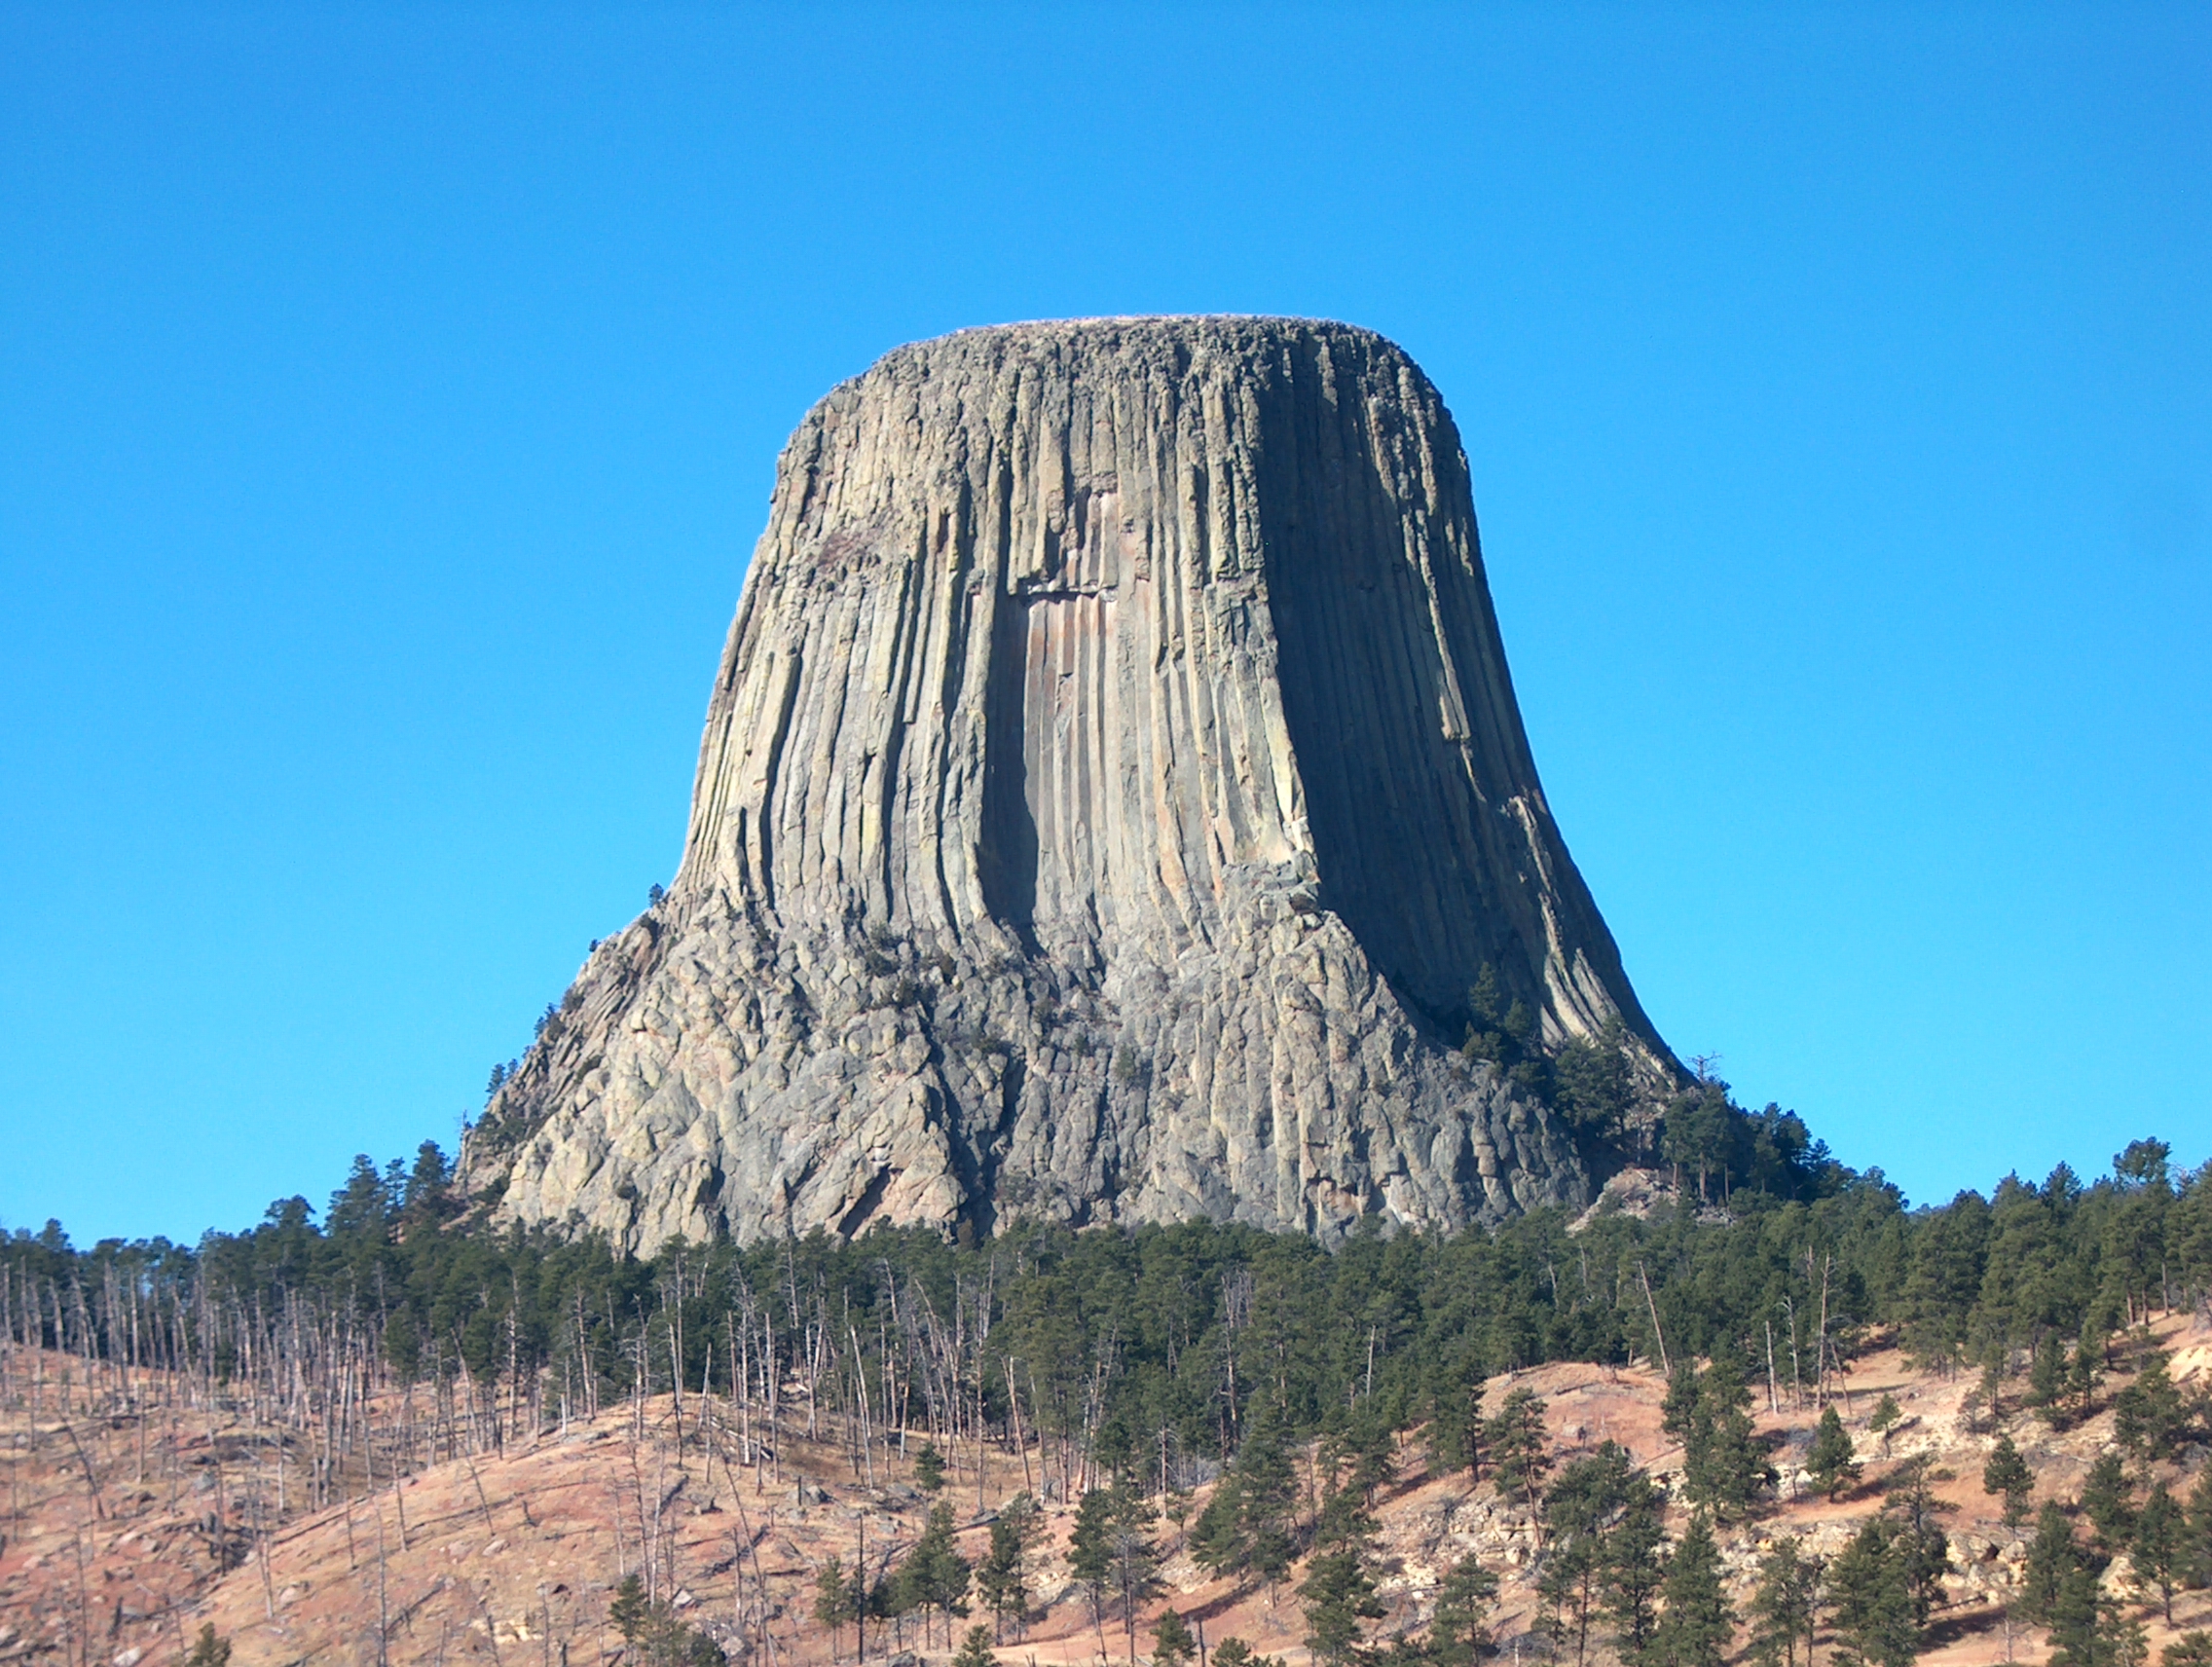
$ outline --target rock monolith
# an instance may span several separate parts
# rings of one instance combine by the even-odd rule
[[[901,1224],[985,1235],[1023,1215],[1088,1223],[1208,1216],[1340,1238],[1363,1219],[1438,1229],[1592,1197],[1587,1158],[1537,1095],[1457,1050],[1482,972],[1533,1017],[1535,1046],[1606,1036],[1649,1086],[1678,1070],[1632,994],[1613,943],[1554,825],[1525,738],[1483,570],[1465,458],[1438,392],[1403,351],[1367,330],[1304,319],[1200,317],[1082,320],[972,330],[900,349],[824,398],[789,441],[713,689],[681,868],[664,898],[595,952],[469,1138],[463,1172],[509,1219],[601,1231],[623,1246]]]

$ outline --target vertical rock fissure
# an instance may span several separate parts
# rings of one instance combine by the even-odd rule
[[[980,854],[985,907],[1030,952],[1034,952],[1039,851],[1038,832],[1029,793],[1026,737],[1030,630],[1027,607],[1011,597],[997,607],[993,620],[992,668],[986,694],[986,732]]]

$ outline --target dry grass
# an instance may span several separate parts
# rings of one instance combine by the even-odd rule
[[[50,1390],[43,1408],[0,1408],[0,1462],[7,1466],[8,1515],[0,1545],[0,1660],[97,1667],[176,1660],[203,1621],[234,1642],[237,1667],[479,1661],[515,1667],[610,1661],[618,1642],[603,1622],[613,1584],[640,1568],[691,1617],[728,1642],[752,1641],[782,1667],[830,1663],[830,1641],[810,1618],[815,1572],[833,1554],[850,1567],[865,1537],[871,1570],[917,1537],[926,1512],[909,1475],[855,1477],[843,1446],[786,1439],[778,1472],[736,1466],[691,1431],[678,1450],[669,1401],[651,1402],[642,1420],[618,1412],[498,1455],[448,1462],[323,1509],[302,1509],[296,1456],[278,1465],[277,1432],[224,1415],[66,1416]],[[2011,1539],[1977,1481],[1991,1437],[1966,1428],[1959,1415],[1968,1381],[1932,1378],[1886,1351],[1854,1363],[1847,1423],[1868,1463],[1865,1483],[1838,1503],[1801,1491],[1722,1538],[1740,1606],[1760,1549],[1784,1533],[1834,1547],[1880,1505],[1883,1474],[1920,1453],[1936,1465],[1956,1565],[1926,1660],[1936,1667],[1982,1667],[2008,1658],[2000,1597]],[[1471,1550],[1506,1576],[1496,1629],[1510,1656],[1542,1657],[1527,1575],[1536,1544],[1533,1523],[1462,1476],[1427,1477],[1417,1437],[1379,1505],[1390,1628],[1419,1624],[1440,1571]],[[1679,1463],[1661,1431],[1656,1372],[1556,1363],[1491,1386],[1536,1389],[1563,1457],[1615,1439],[1662,1478]],[[1298,1664],[1303,1627],[1294,1595],[1207,1581],[1161,1524],[1168,1600],[1215,1643],[1234,1633]],[[1002,1655],[1014,1667],[1093,1661],[1101,1642],[1060,1553],[1073,1511],[1052,1506],[1035,1575],[1044,1612]],[[2070,1497],[2112,1432],[2109,1411],[2060,1435],[2019,1417],[2009,1422],[2048,1496]],[[979,1513],[972,1455],[963,1451],[951,1488],[964,1556],[980,1557],[990,1510],[1025,1484],[1018,1456],[988,1455]],[[2212,1373],[2212,1329],[2171,1318],[2157,1328],[2185,1375]],[[1786,1472],[1815,1420],[1812,1411],[1764,1411],[1758,1417]],[[1885,1456],[1863,1420],[1885,1391],[1905,1413]],[[2176,1601],[2180,1628],[2212,1626],[2212,1593]],[[2011,1660],[2040,1661],[2042,1638],[2014,1634]],[[1103,1642],[1118,1661],[1124,1644],[1111,1619]],[[2154,1650],[2173,1634],[2147,1613]],[[2114,1590],[2135,1596],[2116,1568]]]

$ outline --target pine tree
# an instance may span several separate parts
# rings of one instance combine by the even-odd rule
[[[2026,1402],[2048,1424],[2057,1428],[2066,1421],[2062,1401],[2066,1388],[2067,1376],[2064,1345],[2056,1333],[2047,1330],[2039,1335],[2032,1354]]]
[[[832,1662],[838,1657],[842,1627],[855,1616],[852,1587],[838,1557],[832,1554],[818,1573],[816,1580],[816,1596],[812,1611],[815,1620],[830,1632]]]
[[[1465,1469],[1473,1479],[1480,1481],[1486,1451],[1482,1411],[1485,1378],[1480,1360],[1470,1349],[1455,1369],[1445,1372],[1432,1395],[1431,1435],[1436,1462],[1446,1469]]]
[[[1751,1509],[1760,1495],[1775,1484],[1776,1474],[1759,1441],[1748,1405],[1750,1392],[1737,1385],[1743,1403],[1716,1409],[1700,1478],[1701,1492],[1717,1511],[1736,1519]]]
[[[1473,1667],[1492,1643],[1486,1623],[1500,1585],[1495,1574],[1484,1569],[1471,1553],[1452,1567],[1439,1584],[1429,1638],[1430,1654],[1437,1667]]]
[[[1155,1667],[1182,1667],[1193,1658],[1196,1652],[1196,1641],[1189,1627],[1177,1611],[1169,1607],[1162,1610],[1153,1628],[1154,1648],[1152,1657]]]
[[[725,1667],[726,1655],[711,1637],[683,1623],[668,1600],[648,1600],[638,1575],[633,1574],[618,1584],[608,1614],[629,1648],[631,1660],[639,1667]]]
[[[332,1194],[324,1217],[324,1234],[334,1238],[371,1238],[382,1241],[395,1211],[396,1199],[372,1159],[365,1154],[355,1155],[346,1185]]]
[[[1275,1415],[1271,1411],[1256,1420],[1239,1450],[1235,1468],[1239,1534],[1247,1548],[1245,1565],[1272,1590],[1286,1575],[1297,1550],[1291,1525],[1296,1498],[1296,1478]]]
[[[1068,1545],[1069,1574],[1086,1588],[1099,1640],[1101,1655],[1104,1651],[1103,1613],[1105,1593],[1110,1589],[1114,1569],[1112,1542],[1114,1500],[1108,1490],[1092,1489],[1086,1492],[1079,1504],[1076,1522]]]
[[[1623,1491],[1618,1515],[1604,1537],[1604,1609],[1613,1625],[1613,1641],[1624,1662],[1639,1667],[1651,1642],[1656,1623],[1655,1606],[1663,1580],[1663,1501],[1647,1478],[1640,1473],[1631,1476]]]
[[[1726,1083],[1707,1079],[1671,1101],[1663,1121],[1661,1140],[1662,1155],[1677,1167],[1677,1186],[1682,1166],[1697,1168],[1701,1204],[1712,1202],[1709,1184],[1717,1172],[1724,1171],[1745,1118],[1728,1102]]]
[[[1806,1643],[1806,1667],[1811,1667],[1813,1635],[1818,1615],[1820,1565],[1803,1554],[1800,1541],[1792,1536],[1776,1540],[1758,1567],[1758,1584],[1751,1603],[1753,1659],[1763,1667],[1796,1667],[1795,1645],[1800,1638]]]
[[[2079,1565],[2069,1570],[2061,1580],[2048,1613],[2048,1643],[2051,1650],[2050,1667],[2113,1667],[2100,1647],[2100,1586],[2094,1569]]]
[[[2102,1364],[2107,1346],[2107,1333],[2093,1313],[2085,1319],[2069,1367],[2067,1387],[2078,1402],[2078,1418],[2085,1420],[2094,1410],[2094,1392],[2102,1378]]]
[[[1039,1528],[1036,1508],[1025,1492],[1007,1503],[991,1526],[988,1550],[975,1572],[977,1590],[994,1618],[996,1641],[1003,1643],[1008,1618],[1025,1622],[1028,1614],[1027,1555]]]
[[[1992,1348],[1978,1386],[1978,1400],[1985,1412],[1989,1426],[1994,1428],[2003,1419],[2002,1390],[2007,1352],[2000,1346]]]
[[[1534,1582],[1543,1627],[1555,1653],[1570,1635],[1574,1639],[1576,1667],[1585,1667],[1590,1619],[1602,1589],[1604,1542],[1594,1536],[1553,1538],[1547,1546]]]
[[[1687,1451],[1693,1445],[1703,1398],[1694,1361],[1685,1360],[1675,1368],[1667,1381],[1667,1389],[1661,1404],[1663,1432],[1672,1437]]]
[[[953,1542],[953,1519],[950,1505],[940,1502],[931,1507],[925,1530],[900,1567],[896,1582],[901,1596],[908,1606],[922,1611],[926,1642],[932,1611],[945,1618],[948,1642],[952,1617],[967,1614],[965,1600],[972,1580],[971,1566],[959,1556]]]
[[[1125,1634],[1130,1667],[1135,1667],[1137,1608],[1158,1591],[1158,1545],[1146,1531],[1154,1520],[1148,1501],[1133,1490],[1118,1485],[1111,1498],[1112,1508],[1108,1520],[1108,1544],[1112,1579],[1118,1594]]]
[[[1372,1568],[1375,1525],[1364,1509],[1362,1495],[1354,1485],[1334,1492],[1320,1510],[1315,1532],[1315,1551],[1299,1593],[1309,1631],[1307,1647],[1325,1660],[1342,1662],[1358,1655],[1363,1620],[1378,1618],[1384,1612],[1377,1599]]]
[[[2170,1458],[2191,1431],[2192,1414],[2179,1387],[2172,1380],[2168,1354],[2157,1350],[2148,1356],[2134,1383],[2115,1396],[2115,1434],[2129,1452],[2155,1461]]]
[[[2098,1660],[2112,1667],[2143,1667],[2148,1658],[2148,1643],[2146,1630],[2138,1620],[2126,1614],[2118,1601],[2108,1597],[2100,1600],[2097,1638]]]
[[[2022,1615],[2033,1623],[2047,1624],[2056,1608],[2062,1586],[2083,1561],[2069,1521],[2062,1507],[2055,1501],[2046,1501],[2040,1512],[2036,1534],[2028,1546],[2018,1606]]]
[[[1250,1562],[1251,1540],[1244,1527],[1240,1486],[1235,1473],[1224,1474],[1189,1531],[1188,1543],[1192,1556],[1198,1565],[1216,1577],[1243,1572]]]
[[[1537,1578],[1537,1593],[1548,1614],[1555,1644],[1564,1642],[1571,1626],[1578,1667],[1586,1661],[1590,1618],[1605,1583],[1605,1534],[1622,1507],[1635,1468],[1626,1449],[1608,1440],[1591,1457],[1573,1461],[1562,1468],[1544,1501],[1542,1516],[1546,1551]]]
[[[945,1476],[945,1460],[932,1442],[924,1442],[915,1459],[915,1475],[917,1487],[926,1494],[935,1494],[943,1487]]]
[[[1370,1401],[1363,1404],[1337,1444],[1338,1456],[1346,1470],[1345,1487],[1358,1493],[1365,1503],[1372,1506],[1378,1490],[1394,1477],[1396,1447],[1391,1428]]]
[[[2197,1478],[2190,1493],[2185,1509],[2185,1532],[2180,1562],[2184,1579],[2194,1587],[2212,1586],[2212,1464],[2199,1466]]]
[[[1184,1532],[1191,1516],[1193,1498],[1192,1491],[1185,1487],[1170,1487],[1164,1494],[1161,1512],[1162,1518],[1172,1524],[1176,1531],[1176,1545],[1179,1550],[1187,1543]]]
[[[1814,1482],[1834,1503],[1845,1486],[1856,1483],[1862,1472],[1862,1466],[1856,1462],[1854,1446],[1831,1403],[1823,1410],[1807,1459],[1807,1471]]]
[[[1702,1375],[1687,1363],[1674,1375],[1665,1403],[1665,1427],[1683,1443],[1685,1493],[1691,1501],[1730,1513],[1743,1512],[1774,1478],[1750,1415],[1751,1395],[1739,1368],[1723,1353]]]
[[[1212,1651],[1212,1667],[1285,1667],[1281,1658],[1258,1653],[1240,1637],[1232,1636],[1223,1640]]]
[[[1901,1421],[1901,1410],[1892,1394],[1885,1392],[1869,1416],[1868,1429],[1882,1440],[1884,1456],[1888,1456],[1891,1432]]]
[[[1487,1425],[1485,1434],[1490,1450],[1493,1479],[1501,1495],[1524,1504],[1532,1502],[1553,1463],[1547,1451],[1547,1433],[1541,1399],[1533,1390],[1520,1387],[1506,1396],[1497,1415]]]
[[[865,1645],[866,1621],[890,1622],[894,1630],[895,1647],[903,1651],[904,1645],[904,1617],[915,1607],[895,1574],[887,1571],[868,1590],[861,1606],[860,1631]],[[856,1583],[865,1577],[856,1572]]]
[[[1648,1659],[1664,1667],[1721,1667],[1734,1634],[1735,1617],[1722,1587],[1719,1554],[1707,1517],[1701,1513],[1692,1518],[1666,1566],[1663,1590],[1665,1608],[1653,1637]]]
[[[2032,1505],[2033,1474],[2009,1433],[2001,1433],[1983,1469],[1981,1484],[1985,1494],[2003,1497],[2002,1518],[2008,1530],[2017,1537]],[[2019,1603],[2009,1587],[2002,1588],[1999,1601],[2004,1617],[2008,1653],[2010,1649],[2012,1615]]]
[[[2184,1634],[2162,1650],[2160,1659],[2161,1667],[2212,1667],[2212,1632],[2194,1630]]]
[[[648,1614],[648,1606],[641,1576],[634,1573],[625,1576],[617,1586],[609,1605],[608,1619],[626,1641],[634,1642],[645,1624]]]
[[[977,1623],[969,1629],[960,1649],[951,1659],[950,1667],[997,1667],[990,1628]]]
[[[1893,1525],[1877,1520],[1866,1525],[1836,1559],[1829,1572],[1826,1588],[1837,1667],[1909,1667],[1919,1652],[1920,1639],[1908,1572],[1896,1544]]]
[[[1981,1485],[1985,1495],[2004,1497],[2003,1519],[2007,1528],[2016,1534],[2026,1520],[2032,1501],[2034,1475],[2008,1432],[2000,1435],[1983,1469]]]
[[[1376,1597],[1375,1583],[1359,1547],[1347,1544],[1317,1553],[1309,1561],[1307,1577],[1298,1589],[1309,1631],[1304,1644],[1320,1660],[1340,1665],[1357,1658],[1365,1620],[1380,1618],[1386,1611]]]
[[[1561,1047],[1553,1061],[1554,1100],[1569,1127],[1586,1139],[1604,1140],[1619,1134],[1634,1104],[1634,1084],[1624,1047],[1625,1029],[1616,1016],[1595,1041],[1576,1037]]]
[[[2162,1480],[2156,1483],[2137,1517],[2130,1553],[2131,1570],[2140,1584],[2158,1591],[2165,1623],[2172,1625],[2172,1596],[2183,1574],[2185,1522],[2182,1511]]]
[[[1901,1564],[1913,1601],[1915,1624],[1924,1626],[1941,1595],[1941,1580],[1949,1566],[1949,1541],[1939,1523],[1939,1511],[1944,1508],[1936,1498],[1929,1476],[1930,1463],[1925,1454],[1907,1463],[1886,1483],[1884,1511],[1894,1526],[1892,1548]]]
[[[2080,1500],[2081,1509],[2093,1525],[2093,1544],[2099,1555],[2109,1560],[2127,1544],[2133,1526],[2132,1492],[2120,1452],[2108,1450],[2097,1457],[2084,1482]]]
[[[437,1226],[457,1213],[461,1206],[451,1195],[452,1168],[437,1143],[425,1140],[419,1145],[416,1160],[403,1186],[401,1208],[401,1229],[404,1234]]]
[[[205,1623],[202,1627],[192,1648],[183,1659],[183,1667],[227,1667],[232,1655],[232,1646],[229,1640],[219,1638],[212,1623]]]

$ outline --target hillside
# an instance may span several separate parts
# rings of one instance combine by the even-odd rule
[[[437,1457],[399,1485],[276,1425],[249,1397],[202,1397],[149,1370],[86,1376],[82,1358],[12,1348],[0,1402],[0,1457],[8,1463],[9,1516],[0,1550],[0,1661],[162,1663],[179,1657],[203,1622],[233,1642],[237,1667],[311,1662],[610,1661],[621,1642],[606,1620],[615,1583],[643,1568],[682,1615],[740,1658],[828,1664],[832,1639],[811,1617],[816,1574],[831,1555],[877,1569],[915,1543],[928,1514],[911,1461],[927,1434],[872,1432],[866,1454],[826,1415],[807,1435],[803,1381],[788,1381],[773,1452],[759,1411],[715,1395],[660,1393],[513,1436],[479,1456]],[[2005,1626],[2002,1605],[2018,1595],[2027,1531],[2008,1532],[1978,1479],[1995,1435],[1963,1414],[1974,1377],[1923,1372],[1872,1335],[1842,1376],[1837,1407],[1866,1464],[1864,1481],[1831,1504],[1802,1472],[1817,1415],[1757,1385],[1752,1421],[1781,1473],[1772,1499],[1719,1535],[1729,1588],[1742,1614],[1758,1555],[1784,1534],[1829,1557],[1882,1505],[1882,1480],[1915,1459],[1928,1460],[1952,1555],[1920,1659],[1945,1667],[2046,1657],[2042,1632]],[[1507,1656],[1548,1655],[1533,1582],[1545,1546],[1533,1512],[1501,1500],[1493,1481],[1429,1473],[1427,1428],[1396,1436],[1374,1507],[1382,1616],[1368,1628],[1377,1642],[1425,1626],[1441,1571],[1470,1552],[1503,1578],[1493,1630]],[[1056,1484],[1065,1457],[1035,1441],[988,1440],[951,1442],[943,1499],[953,1503],[960,1555],[979,1562],[996,1509],[1022,1489],[1045,1496],[1045,1534],[1030,1570],[1039,1612],[1001,1659],[1040,1664],[1092,1660],[1102,1643],[1064,1549],[1076,1516]],[[1618,1441],[1668,1491],[1668,1532],[1682,1532],[1681,1453],[1661,1430],[1666,1384],[1653,1368],[1556,1362],[1491,1380],[1487,1411],[1520,1388],[1537,1393],[1556,1462]],[[2120,1342],[2093,1414],[2061,1433],[2017,1408],[2020,1380],[2009,1380],[2004,1425],[2037,1473],[2037,1500],[2078,1499],[2096,1455],[2115,1450],[2113,1399],[2154,1345],[2171,1353],[2173,1379],[2193,1394],[2212,1389],[2212,1322],[2168,1313]],[[1215,1645],[1234,1634],[1295,1664],[1307,1659],[1296,1584],[1208,1578],[1173,1523],[1159,1523],[1164,1594],[1141,1611],[1140,1654],[1157,1610],[1170,1604]],[[2120,1561],[2104,1576],[2108,1592],[2143,1613],[2151,1650],[2212,1621],[2212,1593],[2181,1592],[2170,1628]],[[869,1649],[950,1653],[941,1624],[925,1651],[913,1620],[870,1629]],[[1316,1445],[1294,1449],[1299,1512],[1309,1518],[1324,1480]],[[497,1417],[498,1408],[377,1408],[393,1426],[442,1417]],[[1885,1446],[1866,1422],[1884,1394],[1903,1413]],[[1190,1497],[1186,1529],[1219,1484],[1201,1484]],[[1102,1642],[1119,1658],[1126,1644],[1109,1616]],[[2172,1462],[2131,1471],[2178,1478]]]

